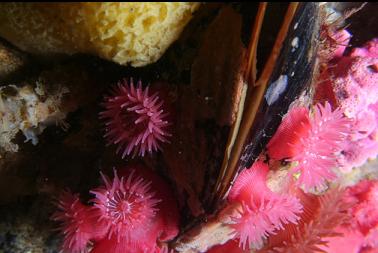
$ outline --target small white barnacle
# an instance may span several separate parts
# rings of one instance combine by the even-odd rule
[[[296,37],[291,41],[291,45],[292,47],[291,52],[294,52],[299,46],[299,39],[300,38]]]

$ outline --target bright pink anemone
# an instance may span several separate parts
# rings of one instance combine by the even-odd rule
[[[329,242],[328,247],[322,247],[325,251],[331,253],[344,252],[357,253],[378,252],[378,180],[363,180],[354,186],[347,188],[343,196],[343,201],[350,206],[347,210],[348,218],[344,223],[335,228],[336,232],[341,234],[337,237],[332,237],[326,238]]]
[[[332,111],[330,104],[326,102],[325,105],[317,104],[314,108],[313,116],[310,119],[308,110],[303,107],[291,109],[283,120],[276,133],[267,146],[269,156],[274,159],[279,159],[288,158],[289,161],[296,162],[295,166],[290,173],[299,173],[297,184],[303,186],[306,191],[318,187],[323,187],[326,181],[335,179],[336,175],[333,171],[338,164],[336,155],[342,151],[345,141],[351,132],[350,120],[345,117],[339,109]]]
[[[116,171],[113,180],[103,175],[102,176],[105,184],[91,191],[95,196],[92,200],[93,206],[84,205],[79,200],[78,195],[66,194],[62,196],[59,206],[61,210],[54,215],[55,220],[62,222],[61,230],[65,236],[63,247],[64,252],[87,252],[87,244],[92,243],[91,253],[139,253],[154,252],[157,248],[158,243],[173,239],[178,233],[179,214],[176,201],[169,186],[165,181],[153,172],[142,166],[133,166],[132,169],[126,168]]]
[[[351,187],[346,191],[345,198],[346,202],[351,203],[352,207],[349,210],[350,215],[354,218],[350,221],[351,228],[360,231],[364,235],[365,239],[365,245],[376,248],[378,249],[378,184],[378,180],[364,180],[355,186]]]
[[[303,147],[302,151],[291,158],[290,161],[296,161],[300,164],[291,172],[300,172],[300,175],[298,179],[298,184],[302,186],[307,190],[316,187],[322,187],[327,180],[332,180],[336,178],[336,176],[333,171],[338,165],[336,155],[341,152],[345,141],[349,134],[351,129],[349,120],[345,117],[341,111],[337,109],[332,111],[330,104],[326,102],[325,106],[318,104],[314,109],[314,114],[311,123],[311,130],[308,136],[301,140]]]
[[[328,250],[324,250],[327,246],[328,241],[333,239],[334,237],[341,236],[335,228],[342,224],[350,218],[347,214],[347,210],[350,208],[349,204],[345,204],[343,200],[343,192],[337,188],[331,189],[325,194],[320,196],[311,194],[305,194],[300,188],[294,187],[290,187],[289,191],[299,199],[303,205],[303,211],[300,215],[300,220],[297,225],[289,224],[284,225],[284,228],[277,232],[277,234],[270,236],[265,248],[258,253],[276,252],[289,253],[287,252],[299,253],[328,252]],[[339,251],[343,252],[347,251]]]
[[[114,88],[111,96],[105,98],[104,106],[105,110],[100,113],[100,118],[105,120],[106,124],[106,131],[105,136],[109,144],[118,144],[117,153],[121,153],[122,158],[129,154],[144,156],[147,152],[151,153],[160,149],[163,142],[167,142],[170,135],[167,128],[170,124],[167,119],[169,115],[163,101],[157,92],[151,95],[148,87],[144,89],[140,80],[135,88],[132,78],[129,83],[126,80],[121,82]]]
[[[354,230],[340,226],[335,229],[335,233],[341,234],[340,236],[325,238],[328,243],[325,245],[320,246],[323,251],[329,253],[337,253],[341,252],[356,253],[367,253],[363,247],[360,247],[363,245],[364,237],[358,230]]]
[[[73,195],[70,191],[66,191],[61,194],[58,204],[58,208],[61,209],[53,215],[52,219],[61,223],[60,229],[64,234],[65,236],[62,247],[63,252],[76,253],[85,252],[87,245],[91,239],[97,238],[103,236],[107,231],[98,223],[95,211],[88,206],[81,204],[78,194]]]
[[[290,158],[300,153],[303,149],[302,143],[301,139],[308,136],[311,127],[308,108],[303,107],[295,107],[290,110],[285,116],[282,121],[276,133],[267,145],[269,157],[278,160]]]
[[[297,223],[298,219],[297,214],[302,212],[302,206],[297,198],[287,195],[273,192],[266,186],[266,179],[268,171],[268,166],[262,162],[256,161],[250,169],[244,170],[238,177],[227,199],[231,202],[237,202],[241,203],[241,208],[238,215],[232,218],[234,223],[232,226],[235,231],[235,238],[239,239],[239,245],[244,249],[257,249],[262,247],[266,238],[270,235],[275,234],[276,231],[283,228],[283,224],[292,223]]]
[[[103,181],[105,186],[91,191],[91,193],[95,194],[94,205],[99,211],[100,216],[99,220],[105,222],[109,228],[109,237],[115,234],[119,241],[121,235],[128,239],[132,238],[135,228],[142,226],[146,223],[151,222],[157,211],[156,205],[160,201],[154,197],[155,193],[151,191],[151,182],[149,182],[140,177],[135,177],[135,171],[132,171],[127,178],[123,177],[119,178],[115,170],[114,172],[115,175],[113,180],[111,180],[102,174]]]

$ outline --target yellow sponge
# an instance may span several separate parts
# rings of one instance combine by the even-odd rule
[[[0,3],[0,35],[22,49],[37,54],[51,54],[60,53],[73,54],[77,52],[95,54],[105,59],[111,60],[124,65],[142,66],[157,61],[172,42],[178,38],[182,30],[191,18],[193,13],[198,7],[199,3],[179,2],[155,2],[145,3],[129,2],[123,3],[98,2],[94,3]]]

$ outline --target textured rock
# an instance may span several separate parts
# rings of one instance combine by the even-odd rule
[[[14,73],[21,69],[24,66],[26,62],[26,56],[20,52],[12,48],[5,42],[1,40],[0,41],[0,82],[4,80]]]

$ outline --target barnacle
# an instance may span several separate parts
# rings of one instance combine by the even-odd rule
[[[151,95],[148,87],[143,90],[141,81],[135,86],[131,78],[129,84],[126,80],[120,83],[114,89],[111,96],[105,98],[104,106],[105,110],[100,113],[100,117],[106,122],[106,132],[105,136],[110,144],[118,144],[117,153],[121,153],[122,158],[130,154],[143,156],[148,152],[150,153],[161,148],[160,143],[167,142],[170,135],[167,128],[170,124],[167,119],[169,114],[165,108],[164,103],[158,92]]]

